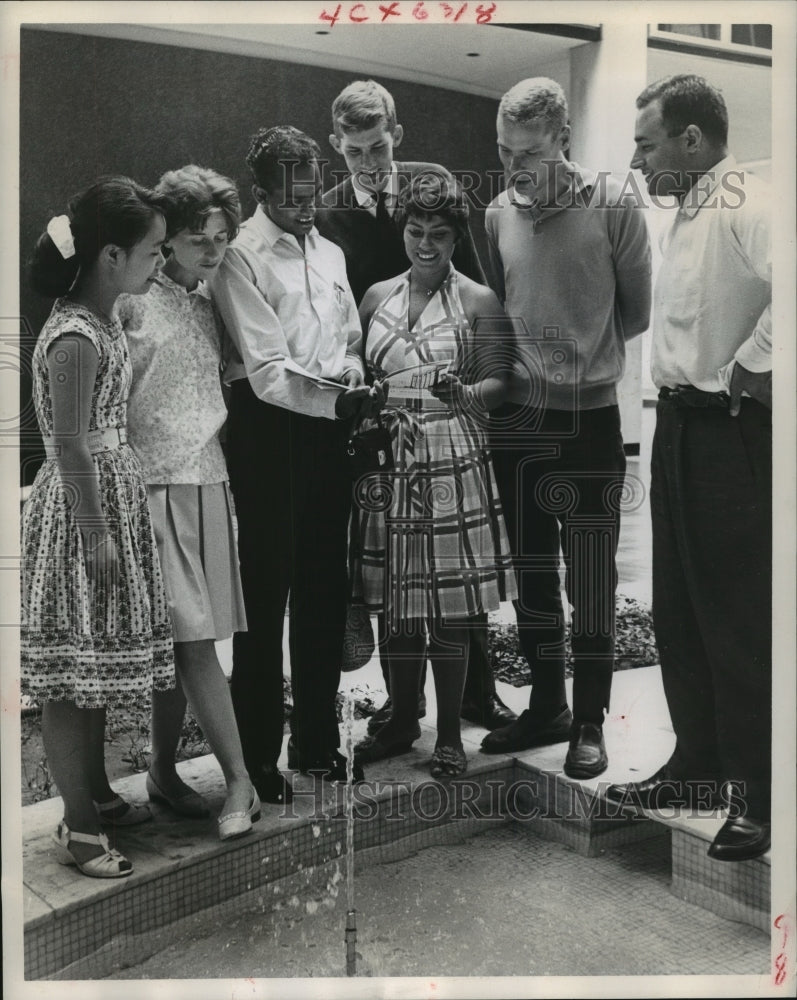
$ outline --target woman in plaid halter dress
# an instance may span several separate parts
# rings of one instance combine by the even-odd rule
[[[459,731],[459,714],[467,660],[469,619],[515,597],[516,587],[506,531],[487,445],[486,413],[503,399],[513,357],[511,327],[493,293],[460,274],[449,264],[455,241],[467,217],[466,204],[455,184],[442,174],[421,174],[403,194],[397,215],[412,268],[405,274],[370,288],[360,310],[366,335],[365,362],[372,376],[389,383],[395,375],[381,419],[391,434],[396,469],[376,477],[365,476],[355,485],[352,570],[354,599],[387,618],[387,645],[393,713],[386,725],[355,748],[363,764],[405,751],[417,737],[417,681],[427,654],[432,661],[438,700],[438,741],[431,772],[438,776],[464,773],[466,762]]]

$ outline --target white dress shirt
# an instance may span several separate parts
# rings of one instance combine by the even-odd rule
[[[771,275],[770,196],[767,184],[737,167],[735,159],[729,155],[697,181],[678,210],[672,226],[662,239],[662,261],[655,288],[651,371],[654,383],[659,388],[687,384],[708,392],[727,391],[735,360],[756,374],[771,370]]]
[[[265,402],[311,416],[335,419],[335,404],[340,391],[319,385],[311,379],[286,368],[286,362],[293,362],[312,375],[339,382],[351,369],[363,374],[361,355],[361,331],[357,308],[347,280],[344,254],[336,245],[320,236],[314,227],[306,237],[304,251],[294,236],[276,226],[259,205],[254,215],[245,221],[210,284],[211,293],[226,330],[224,380],[228,383],[247,377],[255,394]]]
[[[391,172],[383,190],[386,194],[385,206],[388,213],[392,218],[396,208],[399,194],[398,173],[395,161],[391,165]],[[377,195],[358,186],[356,182],[352,176],[352,187],[355,198],[359,206],[367,210],[372,217],[376,217]]]

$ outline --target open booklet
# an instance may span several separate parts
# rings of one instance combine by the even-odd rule
[[[386,401],[389,404],[399,398],[406,400],[434,400],[435,398],[429,390],[438,383],[441,375],[449,371],[451,365],[451,361],[434,361],[436,362],[421,363],[391,372],[386,376],[386,380],[389,384],[389,393]]]

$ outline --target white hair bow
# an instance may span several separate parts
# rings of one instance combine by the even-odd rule
[[[64,259],[68,259],[75,255],[76,250],[68,216],[66,215],[61,215],[52,218],[47,226],[47,232],[61,255]]]

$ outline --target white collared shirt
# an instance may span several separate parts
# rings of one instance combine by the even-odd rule
[[[340,392],[318,385],[310,379],[285,367],[289,360],[315,376],[339,382],[350,369],[363,374],[361,355],[361,331],[357,308],[347,280],[344,254],[336,245],[320,236],[314,227],[306,237],[304,251],[295,237],[274,224],[260,205],[252,217],[245,221],[210,284],[211,294],[226,328],[224,382],[229,383],[247,377],[256,395],[265,402],[311,416],[335,419],[335,404]]]
[[[387,195],[385,205],[390,217],[394,214],[398,199],[399,192],[398,181],[398,173],[395,161],[391,165],[391,172],[383,189]],[[373,193],[360,188],[352,177],[352,186],[355,198],[359,206],[365,209],[374,217],[376,216],[377,196]]]
[[[662,262],[657,278],[654,299],[653,342],[651,367],[654,384],[660,388],[687,384],[708,392],[728,391],[734,360],[753,372],[771,371],[771,278],[770,195],[768,186],[753,175],[738,168],[734,157],[728,156],[703,175],[686,195],[670,229],[662,236]]]

